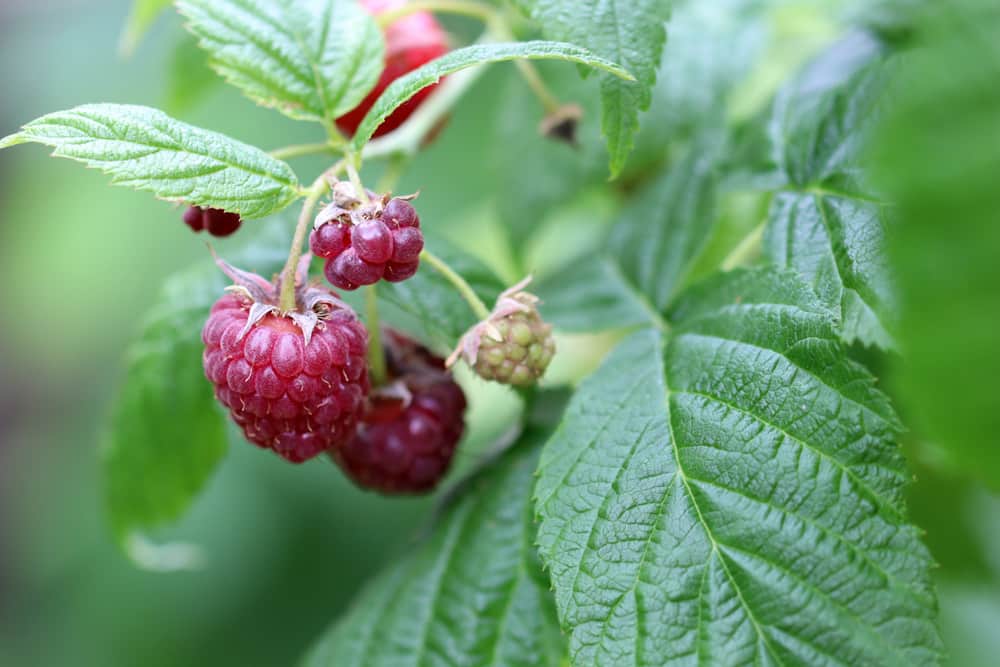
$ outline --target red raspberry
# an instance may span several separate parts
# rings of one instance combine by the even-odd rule
[[[191,206],[184,212],[183,221],[195,232],[206,230],[215,237],[225,237],[234,233],[241,225],[241,219],[238,214],[230,213],[220,209]]]
[[[324,221],[310,235],[310,247],[314,254],[327,260],[324,271],[328,280],[339,289],[354,290],[361,286],[373,284],[382,279],[392,282],[400,282],[414,276],[419,266],[419,256],[424,244],[418,215],[410,202],[402,198],[394,198],[383,204],[351,210],[340,208],[334,209],[335,217]]]
[[[352,437],[369,388],[366,363],[367,333],[352,311],[330,292],[306,287],[298,289],[298,308],[294,314],[281,314],[275,306],[280,286],[227,267],[242,289],[220,298],[213,307],[201,335],[205,346],[203,361],[206,376],[215,386],[216,398],[224,404],[249,441],[295,463],[305,461]]]
[[[358,486],[387,494],[423,493],[432,490],[447,472],[464,429],[465,395],[444,368],[443,361],[415,342],[395,332],[386,331],[386,360],[392,383],[373,392],[359,430],[353,439],[331,449],[331,456]]]
[[[385,29],[386,52],[385,57],[385,68],[373,91],[355,108],[336,120],[337,126],[346,134],[353,135],[365,116],[385,89],[395,80],[448,52],[448,42],[446,33],[430,12],[416,12],[394,22]],[[394,111],[374,132],[375,137],[389,133],[402,125],[433,91],[436,86],[430,86],[423,89]],[[362,0],[362,4],[373,15],[405,5],[407,0]]]

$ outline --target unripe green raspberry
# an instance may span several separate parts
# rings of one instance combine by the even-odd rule
[[[551,325],[544,323],[533,306],[529,312],[516,312],[494,323],[495,332],[488,332],[482,337],[474,367],[477,374],[485,379],[516,386],[529,386],[535,384],[547,368],[555,352]],[[499,333],[499,341],[493,337],[492,333]]]
[[[538,298],[522,290],[528,283],[524,281],[501,294],[493,311],[488,319],[476,325],[465,334],[448,362],[452,364],[461,355],[481,378],[521,387],[535,385],[545,372],[555,353],[555,346],[551,326],[542,320],[537,309]]]

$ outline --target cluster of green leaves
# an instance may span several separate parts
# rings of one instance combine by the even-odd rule
[[[896,438],[903,426],[870,372],[851,357],[851,345],[896,350],[902,328],[885,249],[896,216],[867,176],[868,148],[899,75],[894,48],[864,30],[850,34],[807,65],[758,108],[731,112],[772,2],[731,0],[715,10],[680,1],[671,26],[687,49],[702,40],[727,56],[700,59],[665,43],[668,1],[515,0],[544,36],[569,42],[483,43],[456,50],[391,84],[346,146],[357,154],[388,115],[419,89],[463,68],[518,58],[561,60],[602,70],[598,96],[581,100],[590,111],[600,105],[606,148],[595,149],[587,135],[577,155],[533,137],[524,106],[509,98],[512,132],[499,215],[518,244],[511,261],[523,270],[541,218],[571,192],[594,189],[614,212],[612,221],[557,266],[541,267],[543,314],[565,332],[613,332],[618,344],[566,402],[545,392],[517,442],[450,494],[424,540],[370,584],[307,656],[308,665],[482,665],[871,664],[936,664],[941,656],[928,554],[903,504],[908,475]],[[204,267],[169,284],[134,349],[107,448],[110,507],[116,531],[124,540],[183,514],[224,452],[221,417],[200,374],[198,328],[223,283]],[[380,74],[383,46],[376,24],[351,0],[186,0],[178,4],[216,71],[256,102],[326,127],[368,93]],[[137,106],[90,105],[35,120],[0,146],[36,141],[165,199],[221,207],[251,218],[275,214],[304,193],[291,168],[263,151]],[[443,279],[424,268],[413,280],[381,291],[392,320],[440,348],[451,346],[473,317]],[[490,303],[504,285],[487,266],[435,241],[450,264]],[[266,274],[278,268],[284,246],[269,230],[238,264]],[[623,184],[606,185],[605,157]]]

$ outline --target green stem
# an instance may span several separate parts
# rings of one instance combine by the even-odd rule
[[[302,251],[302,247],[312,219],[312,213],[319,200],[327,190],[329,184],[327,180],[328,175],[339,167],[339,163],[319,176],[308,190],[296,227],[287,261],[281,273],[281,287],[279,308],[284,312],[293,312],[297,306],[295,295],[295,279],[297,267]]]
[[[372,383],[376,386],[380,386],[386,383],[388,377],[384,352],[381,337],[378,309],[377,285],[373,284],[366,287],[366,321],[369,333],[368,363],[371,371]]]
[[[429,264],[451,283],[466,301],[479,320],[487,320],[490,315],[490,311],[467,282],[444,261],[436,256],[425,248],[420,254],[420,259]]]
[[[766,222],[762,222],[743,238],[740,242],[729,254],[722,262],[721,267],[722,271],[730,271],[747,263],[759,255],[766,225]]]
[[[328,141],[323,143],[317,143],[290,145],[270,151],[270,155],[278,159],[288,159],[301,156],[325,153],[331,153],[335,151],[335,147]]]
[[[350,181],[355,191],[356,195],[363,205],[367,206],[370,204],[370,200],[361,180],[358,170],[358,164],[360,161],[356,155],[347,155],[345,163],[346,170]]]
[[[515,64],[526,83],[541,103],[546,114],[553,114],[561,108],[561,103],[555,95],[549,90],[540,74],[534,64],[527,60],[517,59]]]
[[[378,24],[383,28],[404,17],[419,12],[433,12],[446,13],[467,16],[480,19],[487,23],[497,20],[499,16],[497,11],[492,7],[483,3],[467,0],[413,0],[397,8],[381,13],[377,17]]]

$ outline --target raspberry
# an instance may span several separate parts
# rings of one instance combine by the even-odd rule
[[[369,389],[366,364],[367,332],[350,309],[329,291],[301,286],[297,291],[297,310],[290,314],[281,313],[275,305],[281,288],[255,275],[241,272],[219,262],[239,287],[216,302],[201,334],[205,347],[203,358],[205,374],[214,385],[216,398],[227,408],[250,442],[272,450],[290,462],[301,463],[352,437]],[[302,272],[309,266],[304,261]]]
[[[357,107],[335,120],[339,129],[349,135],[353,135],[365,116],[385,89],[395,80],[448,52],[447,34],[430,12],[415,12],[394,22],[385,29],[385,68],[375,88]],[[374,136],[378,137],[397,129],[415,112],[432,93],[436,84],[423,89],[394,111],[375,131]],[[404,5],[407,0],[362,0],[362,3],[369,12],[375,15]]]
[[[395,332],[386,331],[386,360],[392,383],[373,392],[357,433],[353,439],[332,449],[331,456],[358,486],[387,494],[423,493],[432,490],[447,472],[464,429],[465,395],[444,368],[443,360],[434,356],[425,348]]]
[[[340,289],[353,290],[361,286],[373,284],[382,279],[392,282],[400,282],[413,276],[419,268],[419,256],[424,246],[419,218],[412,204],[404,198],[394,198],[365,207],[355,202],[353,208],[346,208],[337,203],[329,206],[317,218],[317,225],[310,237],[310,247],[314,254],[327,260],[324,273],[329,282]]]
[[[500,383],[523,387],[535,384],[544,374],[555,353],[555,344],[552,334],[552,327],[541,319],[537,309],[538,298],[522,289],[530,282],[530,278],[500,294],[493,312],[487,320],[476,325],[465,334],[448,361],[450,367],[461,355],[480,377]]]
[[[220,209],[191,206],[184,212],[183,221],[195,232],[206,230],[215,237],[225,237],[234,233],[241,225],[241,219],[238,214],[230,213]]]

